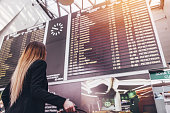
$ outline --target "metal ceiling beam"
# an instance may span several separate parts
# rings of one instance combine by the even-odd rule
[[[83,1],[85,0],[82,0],[82,10],[83,8]]]
[[[70,4],[70,13],[72,13],[72,8]]]
[[[47,0],[45,0],[45,3],[44,3],[47,8]]]
[[[58,0],[56,0],[58,11],[59,17],[61,17],[60,5],[59,4]]]
[[[160,0],[160,8],[163,9],[164,7],[164,0]]]
[[[61,8],[69,14],[69,11],[64,8],[64,7],[59,4],[60,8]]]
[[[76,5],[81,11],[81,7],[76,3],[73,4]]]
[[[44,3],[43,3],[38,0],[36,0],[36,1],[45,12],[49,17],[50,18],[52,19],[55,18],[52,12],[48,10]]]
[[[94,5],[91,0],[88,0],[93,7]]]

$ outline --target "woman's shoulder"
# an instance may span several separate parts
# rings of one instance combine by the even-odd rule
[[[35,61],[30,65],[30,68],[34,67],[45,66],[46,68],[47,63],[46,65],[46,61],[39,59]]]
[[[43,65],[43,63],[46,64],[46,61],[45,61],[41,59],[37,59],[39,60],[35,60],[32,64],[42,63]]]

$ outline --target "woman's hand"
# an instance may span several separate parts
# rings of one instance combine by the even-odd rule
[[[75,106],[74,108],[75,104],[67,99],[66,100],[63,106],[66,112],[75,112]]]

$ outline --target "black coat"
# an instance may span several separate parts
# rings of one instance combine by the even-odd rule
[[[48,84],[46,76],[46,69],[47,65],[45,61],[41,60],[36,60],[29,68],[26,74],[26,76],[24,80],[23,87],[22,91],[16,102],[10,107],[9,108],[10,102],[10,83],[8,84],[2,94],[2,100],[4,104],[6,112],[4,113],[44,113],[45,109],[45,103],[48,103],[57,106],[57,108],[63,108],[63,105],[66,99],[62,97],[58,96],[48,92]]]

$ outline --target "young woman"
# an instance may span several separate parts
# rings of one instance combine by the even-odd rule
[[[48,103],[57,106],[57,108],[63,108],[67,111],[65,112],[70,112],[75,111],[74,105],[75,104],[70,101],[69,100],[54,94],[48,92],[48,85],[46,75],[46,69],[47,65],[45,61],[46,57],[46,50],[45,45],[39,42],[32,42],[30,43],[29,43],[25,50],[23,52],[19,60],[10,82],[6,87],[2,94],[2,99],[5,109],[5,113],[44,113],[45,109],[45,103]]]

